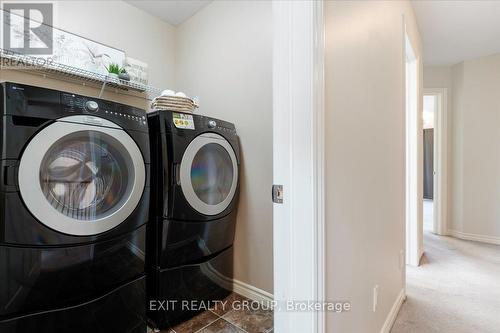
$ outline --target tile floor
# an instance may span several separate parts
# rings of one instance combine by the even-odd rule
[[[162,331],[159,333],[269,333],[273,332],[273,311],[265,308],[255,310],[247,308],[241,308],[242,301],[250,301],[239,294],[234,293],[226,298],[226,302],[224,307],[220,306],[208,311],[202,313],[191,319],[176,326],[171,329]]]

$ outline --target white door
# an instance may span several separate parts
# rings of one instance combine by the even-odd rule
[[[206,215],[216,215],[221,213],[229,206],[235,195],[238,182],[238,165],[235,153],[231,145],[226,139],[219,135],[214,133],[205,133],[195,138],[188,146],[183,156],[180,166],[180,181],[182,190],[186,199],[191,206],[200,213]]]
[[[81,116],[70,116],[62,119],[48,126],[38,133],[28,144],[21,158],[19,169],[19,187],[21,196],[30,212],[42,223],[59,232],[72,235],[95,235],[109,230],[119,225],[133,212],[140,200],[145,186],[145,167],[141,152],[132,138],[117,125],[102,118],[91,117],[99,126],[85,124],[89,117]]]

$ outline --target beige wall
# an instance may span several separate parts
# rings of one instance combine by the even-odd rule
[[[272,180],[272,21],[271,2],[263,1],[215,1],[180,26],[177,31],[176,58],[176,88],[199,98],[201,107],[198,112],[235,123],[240,139],[242,158],[241,175],[241,191],[235,243],[235,278],[239,280],[269,292],[273,291],[272,205],[270,195]]]
[[[149,69],[150,84],[160,88],[172,87],[174,83],[174,53],[175,31],[174,27],[122,1],[57,1],[55,5],[55,11],[54,26],[96,41],[125,51],[127,55],[143,61],[149,64]],[[40,85],[55,89],[59,89],[94,96],[98,94],[100,90],[76,84],[55,80],[45,79],[38,75],[30,75],[16,71],[0,70],[0,80],[4,81],[9,80],[22,83]],[[135,105],[144,108],[148,105],[145,100],[111,93],[107,93],[104,98]],[[110,12],[112,17],[110,22]]]
[[[407,28],[418,58],[421,53],[421,43],[411,4],[406,1],[329,1],[325,3],[326,25],[326,159],[327,279],[327,297],[329,301],[348,300],[352,303],[352,312],[327,315],[327,332],[353,332],[372,333],[380,331],[392,307],[405,284],[404,270],[400,268],[400,251],[404,249],[405,199],[405,112],[404,34],[402,16],[406,18]],[[379,285],[379,304],[376,312],[372,312],[372,298],[374,285]],[[422,66],[419,60],[419,81],[422,76]]]
[[[452,85],[452,70],[451,66],[424,66],[423,73],[423,82],[424,88],[444,88],[451,89]]]
[[[452,83],[453,85],[452,74],[452,66],[424,66],[423,73],[423,88],[447,88],[447,106],[450,114],[452,109],[453,94]]]
[[[451,163],[449,163],[451,173],[449,176],[452,180],[449,186],[449,191],[451,200],[449,208],[451,218],[448,225],[450,230],[456,229],[463,230],[463,148],[463,121],[464,99],[464,63],[453,66],[452,72],[452,85],[453,93],[452,97],[451,126],[452,138],[451,143],[452,147],[451,154],[452,152]]]
[[[451,229],[469,235],[475,235],[498,242],[500,241],[500,132],[500,54],[464,61],[453,67],[453,119],[452,124],[453,130],[452,189],[452,218]]]

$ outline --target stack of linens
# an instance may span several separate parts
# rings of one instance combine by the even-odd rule
[[[155,110],[165,110],[179,112],[193,112],[198,106],[194,100],[188,97],[182,92],[175,93],[175,92],[170,90],[166,90],[162,92],[161,96],[154,98],[151,104],[151,108]]]

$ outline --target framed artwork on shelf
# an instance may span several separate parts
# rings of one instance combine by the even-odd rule
[[[68,32],[56,29],[54,32],[54,52],[51,59],[60,64],[83,69],[91,72],[105,75],[108,74],[107,66],[112,63],[122,66],[125,59],[125,52],[109,46],[90,40]]]
[[[70,32],[47,25],[24,17],[18,16],[13,13],[6,15],[2,13],[2,17],[9,17],[3,21],[3,28],[10,30],[10,45],[25,45],[28,43],[32,48],[20,54],[43,59],[63,66],[59,66],[59,68],[67,66],[97,74],[106,75],[108,74],[106,67],[113,63],[123,66],[125,58],[125,52],[116,48],[88,39]],[[30,50],[36,49],[37,45],[51,39],[51,52],[47,54],[38,53],[34,54],[30,54]],[[31,26],[38,26],[37,35],[30,30],[27,34],[24,28],[27,20]],[[16,49],[11,49],[11,51],[20,52]]]

